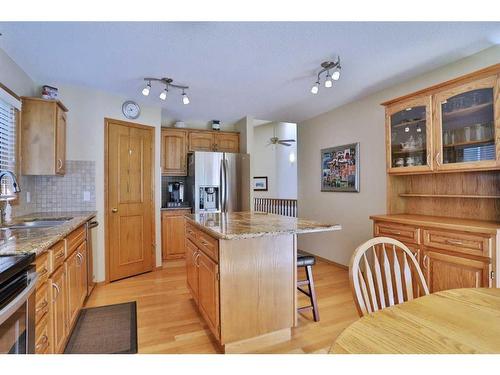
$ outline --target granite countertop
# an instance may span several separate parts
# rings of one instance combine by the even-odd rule
[[[43,253],[55,243],[65,237],[72,231],[96,215],[97,211],[81,211],[77,212],[66,212],[34,213],[14,218],[14,222],[28,221],[34,219],[50,219],[66,217],[72,217],[72,219],[56,226],[43,228],[15,229],[0,230],[0,255],[7,255],[23,253],[35,253],[37,256]]]
[[[266,213],[252,212],[233,212],[231,213],[212,213],[194,214],[184,215],[188,220],[207,233],[212,236],[220,239],[233,240],[283,234],[297,234],[317,232],[341,230],[341,226],[337,224],[327,224],[314,221]]]

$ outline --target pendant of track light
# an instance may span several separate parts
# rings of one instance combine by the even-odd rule
[[[189,86],[173,83],[173,79],[169,78],[143,78],[147,83],[146,87],[142,91],[143,96],[148,96],[151,90],[152,82],[159,82],[165,85],[163,91],[159,94],[159,98],[163,101],[166,101],[169,90],[171,88],[182,90],[182,94],[181,96],[183,104],[187,105],[191,102],[185,91],[189,89]]]
[[[333,81],[336,81],[340,79],[340,72],[341,68],[340,63],[340,57],[338,57],[336,61],[326,61],[321,64],[321,68],[317,75],[317,79],[315,83],[311,89],[311,93],[315,95],[318,94],[321,80],[321,74],[326,73],[324,84],[324,88],[329,88],[333,87]],[[332,72],[330,75],[330,70]]]
[[[325,88],[331,88],[333,84],[332,82],[332,78],[328,72],[326,78],[326,79],[324,84]]]
[[[183,89],[182,97],[182,101],[184,105],[186,105],[190,103],[189,97],[187,95],[184,91]]]
[[[142,93],[144,96],[148,96],[150,92],[151,86],[151,81],[149,81],[146,86],[142,91]]]
[[[160,93],[159,98],[162,100],[166,100],[168,91],[168,86],[166,86],[164,90]]]

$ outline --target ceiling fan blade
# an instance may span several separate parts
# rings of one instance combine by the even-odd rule
[[[280,144],[288,147],[292,145],[290,143],[286,143],[281,141],[277,143],[279,143]]]
[[[283,139],[285,140],[281,140],[279,141],[286,142],[292,142],[292,143],[297,141],[294,139]]]

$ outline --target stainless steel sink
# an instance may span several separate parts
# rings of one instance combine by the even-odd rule
[[[13,229],[26,229],[45,228],[52,227],[64,224],[67,221],[73,219],[70,217],[66,217],[62,218],[39,219],[23,221],[13,224],[4,226],[1,228],[2,230]]]

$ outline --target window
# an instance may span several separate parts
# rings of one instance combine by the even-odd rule
[[[9,92],[0,87],[0,170],[9,170],[15,173],[17,172],[17,119],[18,111],[21,107],[20,102],[17,98],[13,97]],[[1,180],[0,190],[2,195],[12,195],[12,186],[7,176]]]

